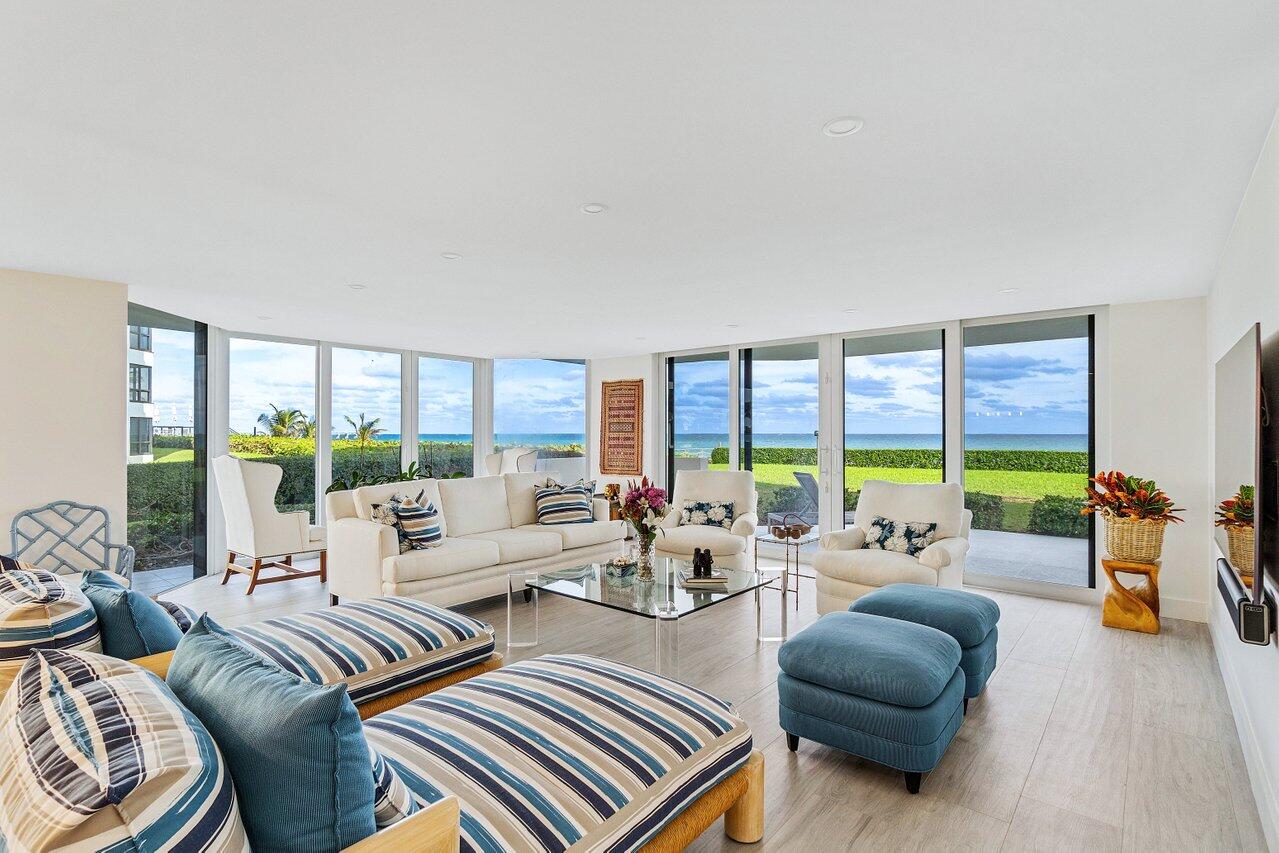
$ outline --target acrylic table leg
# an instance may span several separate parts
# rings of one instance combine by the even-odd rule
[[[508,653],[512,649],[536,646],[539,641],[540,622],[539,601],[539,590],[535,587],[526,587],[524,573],[508,574],[506,642]],[[523,602],[524,595],[531,590],[531,602]],[[528,609],[531,608],[531,632],[527,624],[530,618]],[[523,611],[518,618],[516,614],[517,606]]]
[[[671,605],[659,608],[655,621],[655,669],[658,675],[670,678],[679,678],[678,633],[678,609]]]

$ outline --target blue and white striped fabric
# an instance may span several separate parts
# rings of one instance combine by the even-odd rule
[[[641,847],[701,795],[737,771],[747,761],[753,745],[749,728],[725,703],[694,688],[628,666],[588,656],[568,655],[538,657],[462,682],[366,720],[366,741],[393,766],[421,806],[455,793],[461,802],[461,850],[488,851],[634,850]]]
[[[296,675],[315,684],[346,683],[352,701],[358,704],[487,660],[493,653],[495,644],[491,625],[449,610],[402,597],[382,597],[284,617],[232,629],[231,633],[260,655]]]
[[[419,810],[419,806],[395,769],[374,749],[369,750],[374,782],[374,815],[377,828],[381,829],[394,824]]]
[[[586,523],[593,522],[592,501],[595,483],[579,481],[569,486],[563,486],[548,479],[545,485],[536,489],[534,493],[537,523],[543,525]]]
[[[424,506],[409,498],[393,504],[393,509],[398,529],[403,539],[414,549],[425,549],[435,547],[443,543],[443,530],[438,509],[429,500]]]
[[[180,631],[185,634],[198,619],[200,614],[189,607],[178,603],[164,600],[156,599],[157,603],[162,606],[174,621]]]
[[[7,687],[22,667],[32,650],[40,648],[100,651],[101,645],[96,614],[92,605],[79,587],[65,582],[63,577],[7,557],[0,557],[0,691]]]
[[[0,845],[6,850],[43,850],[64,849],[107,851],[143,850],[236,851],[249,849],[237,807],[233,783],[216,745],[200,721],[182,706],[163,681],[136,665],[103,655],[55,650],[34,650],[0,707]]]

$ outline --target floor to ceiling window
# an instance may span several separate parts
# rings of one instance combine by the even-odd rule
[[[467,361],[421,356],[418,361],[418,461],[424,473],[440,476],[460,473],[470,477],[473,473],[474,364]]]
[[[496,450],[517,447],[538,448],[537,470],[551,472],[564,482],[588,477],[585,451],[586,399],[585,363],[581,360],[563,359],[497,359],[493,366],[493,401],[494,445]]]
[[[276,505],[282,511],[307,510],[316,520],[315,479],[316,435],[316,350],[314,345],[233,337],[229,342],[228,443],[230,453],[241,458],[274,463],[282,467],[283,473],[276,495]]]
[[[869,478],[912,483],[944,481],[944,329],[913,332],[880,334],[845,339],[843,343],[844,405],[844,524],[851,524],[862,484]]]
[[[668,408],[667,459],[673,485],[675,473],[681,470],[727,469],[730,459],[730,383],[729,356],[726,351],[673,357],[668,360]]]
[[[202,359],[196,359],[203,327],[189,320],[130,303],[128,314],[127,376],[128,457],[127,484],[127,541],[136,550],[134,587],[151,596],[191,579],[203,532],[196,512],[202,505],[202,469],[197,471],[197,439],[203,449],[203,417],[197,410],[197,394],[203,392]]]
[[[964,330],[964,479],[966,502],[974,517],[967,572],[1076,586],[1092,584],[1091,519],[1079,515],[1086,480],[1093,466],[1092,405],[1093,324],[1091,315],[967,326]]]
[[[758,515],[762,526],[778,523],[789,513],[814,526],[818,524],[822,481],[819,456],[819,382],[818,345],[816,341],[746,348],[739,351],[740,414],[739,467],[754,472],[758,498]]]
[[[331,434],[332,438],[332,478],[334,483],[350,484],[359,480],[398,474],[401,470],[401,353],[333,347],[332,354]]]

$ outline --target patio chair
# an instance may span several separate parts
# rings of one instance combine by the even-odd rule
[[[794,471],[793,475],[803,490],[811,503],[811,507],[800,511],[784,512],[769,512],[766,523],[770,526],[774,524],[782,524],[785,516],[790,515],[798,516],[804,523],[814,525],[819,524],[819,489],[818,484],[814,476],[808,472]]]
[[[17,513],[11,523],[11,557],[57,574],[72,574],[92,570],[111,572],[131,581],[136,550],[128,545],[111,543],[109,515],[104,507],[62,500]]]

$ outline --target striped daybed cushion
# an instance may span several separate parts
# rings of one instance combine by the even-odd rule
[[[421,806],[455,793],[460,801],[462,850],[634,850],[652,838],[697,798],[743,766],[751,753],[751,732],[725,703],[693,688],[624,665],[588,656],[543,656],[453,685],[365,721],[367,742],[391,764]]]
[[[6,850],[155,850],[230,851],[249,850],[231,777],[209,733],[157,677],[135,665],[103,655],[55,650],[34,650],[0,705],[0,845]]]
[[[100,651],[101,645],[95,611],[85,595],[66,578],[6,557],[0,557],[0,692],[12,681],[34,648],[49,648]]]
[[[494,652],[493,628],[487,624],[449,610],[406,598],[384,597],[345,604],[232,629],[233,634],[260,655],[300,677],[317,684],[346,683],[352,702],[359,704],[487,660]]]

